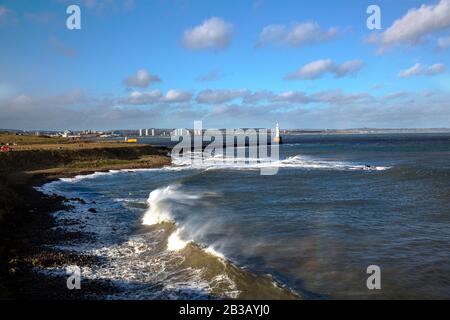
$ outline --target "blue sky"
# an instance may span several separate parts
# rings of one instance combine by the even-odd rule
[[[272,126],[278,120],[285,128],[410,127],[447,127],[450,113],[449,98],[450,80],[447,68],[450,64],[450,0],[416,1],[280,1],[258,0],[251,1],[125,0],[51,0],[43,1],[0,1],[0,113],[0,128],[43,129],[57,129],[163,127],[191,127],[194,120],[203,120],[206,127]],[[382,30],[372,31],[366,27],[366,9],[371,3],[381,7]],[[76,3],[81,9],[82,30],[67,30],[66,25],[66,7]],[[263,99],[249,99],[263,92]],[[142,81],[132,81],[141,72]],[[207,81],[198,81],[202,77],[211,79]]]

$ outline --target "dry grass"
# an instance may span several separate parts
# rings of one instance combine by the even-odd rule
[[[29,135],[19,135],[0,133],[0,143],[16,144],[11,147],[13,151],[38,150],[75,150],[86,149],[109,148],[114,148],[123,147],[127,148],[146,147],[143,145],[118,141],[106,141],[102,142],[88,141],[83,141],[79,139],[56,137],[37,136]]]
[[[161,167],[170,164],[170,159],[167,155],[169,149],[162,147],[157,147],[121,142],[94,142],[74,140],[63,138],[55,138],[24,135],[4,134],[0,135],[0,142],[18,144],[13,146],[11,152],[0,153],[0,189],[1,193],[0,200],[0,217],[12,211],[12,204],[18,201],[8,184],[17,185],[25,185],[37,178],[44,177],[51,178],[102,171],[112,170]]]
[[[16,143],[20,145],[39,144],[51,144],[70,143],[71,139],[67,138],[55,137],[42,136],[26,135],[19,135],[7,133],[0,133],[0,143]]]

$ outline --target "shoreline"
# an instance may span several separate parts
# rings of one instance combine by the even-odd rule
[[[103,258],[92,254],[57,248],[60,244],[70,241],[88,243],[96,238],[85,229],[68,230],[64,227],[72,225],[73,221],[59,221],[54,213],[60,211],[70,211],[79,205],[85,207],[86,212],[96,212],[96,201],[83,199],[75,195],[66,195],[55,193],[47,193],[41,188],[47,184],[60,179],[113,171],[131,171],[139,169],[159,169],[171,164],[168,148],[159,146],[137,145],[124,147],[123,144],[109,144],[107,148],[94,149],[95,143],[85,148],[85,142],[82,147],[65,153],[72,145],[62,150],[46,145],[46,149],[27,145],[23,150],[8,154],[0,154],[0,174],[4,174],[5,180],[0,182],[0,190],[10,192],[6,197],[13,206],[3,206],[6,198],[0,194],[0,233],[2,237],[0,248],[0,299],[17,300],[90,300],[122,294],[123,288],[115,284],[112,279],[83,279],[82,290],[68,290],[66,285],[67,277],[63,272],[67,267],[75,265],[81,268],[95,268],[105,264]],[[252,290],[244,290],[243,299],[251,299],[255,297],[269,297],[275,294],[286,299],[300,299],[299,295],[266,275],[255,275],[234,265],[231,261],[221,262],[208,256],[218,256],[195,244],[190,244],[184,250],[189,257],[193,255],[216,265],[216,269],[223,268],[233,270],[233,276],[241,280],[241,284],[247,289],[255,280],[265,291],[254,296]],[[28,158],[38,153],[33,162]],[[50,269],[58,269],[62,272],[54,273]],[[207,293],[208,299],[216,297]],[[48,156],[55,156],[49,162]],[[7,157],[12,156],[15,162]],[[6,207],[6,213],[1,207]],[[199,262],[192,261],[195,265]]]
[[[60,241],[81,240],[88,239],[89,234],[52,229],[58,226],[53,214],[58,211],[71,209],[70,201],[85,202],[80,198],[69,198],[58,195],[48,195],[36,189],[61,178],[72,178],[80,175],[84,176],[101,172],[108,172],[116,169],[104,169],[100,170],[86,170],[58,176],[41,176],[29,184],[23,186],[23,198],[25,202],[23,209],[27,209],[14,217],[10,217],[1,223],[11,227],[10,232],[2,233],[3,240],[9,241],[9,248],[15,253],[7,258],[7,271],[2,260],[2,284],[7,288],[0,288],[7,290],[6,297],[2,294],[0,298],[26,300],[69,300],[88,299],[88,296],[94,294],[99,295],[117,292],[115,286],[106,280],[84,280],[82,293],[76,290],[67,290],[66,285],[66,277],[61,277],[54,275],[46,275],[33,269],[37,268],[63,268],[69,265],[76,265],[82,267],[100,263],[96,257],[89,255],[59,250],[54,248]],[[165,167],[161,166],[126,168],[118,170],[147,169],[155,169]],[[34,216],[28,221],[29,213]],[[4,274],[6,270],[9,277]]]
[[[0,248],[0,299],[15,300],[68,300],[89,299],[89,295],[115,292],[116,288],[107,280],[88,280],[83,282],[83,290],[67,290],[66,285],[66,277],[58,277],[46,275],[40,272],[36,272],[35,268],[62,267],[69,265],[88,266],[99,262],[95,257],[87,255],[57,250],[51,247],[63,241],[87,238],[90,235],[79,232],[73,233],[56,229],[56,222],[52,214],[57,211],[70,209],[69,201],[84,201],[80,199],[68,199],[62,196],[48,195],[35,189],[50,182],[79,175],[85,175],[113,170],[123,170],[161,168],[170,163],[170,159],[167,155],[168,149],[164,147],[135,145],[127,148],[143,157],[130,157],[119,152],[123,147],[122,143],[104,149],[100,148],[94,152],[100,154],[102,158],[109,158],[100,166],[93,166],[90,157],[85,164],[77,162],[75,167],[68,165],[48,167],[46,163],[36,170],[27,170],[15,171],[7,161],[5,166],[3,155],[0,159],[0,170],[4,178],[0,187],[4,197],[0,199],[3,208],[0,217],[0,232],[2,239],[2,244]],[[83,160],[85,149],[79,148],[74,159],[64,159],[75,161]],[[38,150],[45,156],[49,156],[49,150]],[[16,151],[13,157],[21,157],[21,151]],[[35,169],[36,163],[30,163],[30,168]]]
[[[49,196],[35,189],[63,177],[70,177],[67,175],[59,177],[39,179],[39,182],[23,186],[23,198],[26,203],[23,209],[32,208],[21,212],[15,212],[16,217],[9,217],[1,223],[12,227],[10,232],[2,233],[8,242],[6,250],[11,252],[2,263],[6,262],[7,266],[2,266],[2,282],[7,291],[6,299],[33,300],[62,299],[82,299],[84,295],[75,291],[70,291],[65,288],[65,278],[45,275],[34,270],[34,268],[58,267],[62,268],[67,265],[89,265],[98,261],[89,256],[57,250],[51,247],[62,240],[66,241],[85,238],[87,235],[80,233],[71,233],[53,229],[57,225],[52,213],[62,210],[70,210],[69,201],[78,199],[71,199],[61,196]],[[91,282],[85,286],[89,290],[111,290],[107,283],[96,283]],[[33,217],[21,217],[26,214],[33,214]]]
[[[180,240],[185,242],[182,248],[174,247],[170,249],[168,244],[166,251],[178,251],[187,259],[183,262],[194,268],[211,268],[220,275],[225,271],[231,278],[233,283],[239,279],[239,288],[243,288],[243,291],[237,290],[239,297],[229,296],[225,294],[234,294],[233,290],[224,292],[220,291],[203,292],[200,290],[196,293],[200,300],[235,299],[254,300],[252,299],[264,300],[273,298],[290,300],[295,299],[302,299],[302,296],[298,293],[274,279],[271,275],[254,273],[241,267],[237,264],[210,248],[200,245],[192,240],[186,241]],[[86,297],[93,299],[102,299],[110,295],[127,299],[127,296],[122,296],[125,288],[119,284],[115,292],[113,283],[116,279],[114,280],[93,280],[92,284],[96,285],[95,292],[87,292],[87,295],[93,294],[93,297]],[[148,230],[153,229],[164,234],[161,244],[169,243],[172,236],[177,233],[177,224],[172,220],[165,220],[154,224],[145,224],[141,229],[147,228]],[[97,198],[69,198],[75,208],[79,208],[72,211],[77,215],[90,210],[99,210]],[[58,226],[62,228],[66,226],[71,227],[76,218],[72,217],[66,217],[62,220],[56,219],[59,223]],[[74,263],[81,268],[86,267],[90,269],[95,269],[97,261],[93,260],[89,260],[87,265],[78,263]],[[181,287],[179,291],[173,291],[176,295],[180,294],[181,299],[198,299],[196,298],[188,297]],[[109,261],[104,261],[102,255],[95,254],[91,257],[102,259],[101,263],[102,268],[108,265]],[[43,190],[49,194],[65,194],[50,186],[49,190]],[[165,294],[170,294],[171,291],[160,290],[161,297]],[[208,282],[215,279],[210,273],[206,278]],[[148,297],[149,292],[144,291],[139,294],[144,297]],[[89,178],[89,174],[75,177],[82,179]],[[95,242],[95,237],[82,239],[88,243],[93,239]],[[55,272],[49,269],[49,274],[59,274],[61,270]],[[83,290],[86,290],[84,285],[87,278],[83,278]],[[69,253],[71,249],[62,249]],[[258,292],[254,290],[253,286],[258,288]],[[85,257],[82,252],[79,257]],[[130,172],[124,168],[123,172]],[[54,269],[61,269],[58,265]],[[148,288],[153,287],[149,283]],[[84,207],[83,211],[78,210]],[[155,294],[159,297],[159,292]],[[88,209],[92,204],[92,208]],[[78,194],[73,196],[78,197]],[[117,172],[110,172],[113,174]]]

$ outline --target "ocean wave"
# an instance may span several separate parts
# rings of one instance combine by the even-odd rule
[[[195,194],[189,194],[179,191],[179,185],[169,185],[168,187],[161,188],[154,190],[150,193],[147,202],[149,207],[142,220],[143,225],[153,225],[164,222],[169,222],[173,221],[170,208],[169,209],[170,204],[168,200],[180,202],[187,203],[191,200],[199,199],[201,195]]]
[[[91,174],[80,175],[74,176],[76,177],[64,178],[60,178],[61,181],[69,183],[75,183],[83,180],[90,179],[94,179],[103,176],[107,176],[115,174],[119,172],[119,170],[109,170],[111,171],[101,172],[95,172]]]
[[[177,228],[176,224],[165,219],[161,219],[164,224],[154,225],[145,233],[129,236],[132,226],[125,226],[121,229],[121,222],[116,220],[110,213],[115,207],[98,199],[95,205],[78,201],[69,201],[72,209],[59,211],[53,213],[57,223],[56,228],[61,228],[68,232],[82,232],[90,235],[88,241],[60,242],[55,249],[92,255],[105,261],[100,265],[81,267],[81,275],[83,279],[104,280],[112,281],[120,288],[120,292],[101,298],[105,299],[196,299],[237,298],[240,291],[236,289],[236,284],[227,276],[225,268],[211,277],[206,265],[200,268],[194,263],[186,263],[186,255],[183,251],[190,243],[189,251],[201,256],[203,251],[197,244],[182,239],[182,228]],[[173,197],[174,188],[170,187],[164,192],[156,192],[147,200],[153,205],[160,202],[161,196]],[[42,188],[51,194],[57,194],[70,197],[74,195],[60,190],[59,185],[68,181],[58,181],[58,183]],[[65,275],[65,268],[49,268],[39,271],[51,275]],[[174,191],[179,201],[187,201],[197,198],[190,195],[183,196],[181,192]],[[92,207],[96,209],[97,213],[93,214],[87,210]],[[119,202],[132,199],[119,199]]]
[[[303,169],[333,170],[350,171],[360,170],[363,171],[384,171],[392,168],[389,166],[378,166],[339,161],[319,159],[315,159],[309,156],[299,155],[292,156],[282,160],[267,158],[228,158],[221,155],[214,155],[210,157],[204,158],[202,153],[194,152],[185,157],[172,157],[172,165],[159,168],[125,169],[115,170],[111,170],[103,172],[97,172],[66,178],[61,178],[36,188],[46,194],[52,194],[60,183],[76,183],[82,181],[124,173],[156,172],[192,170],[194,169],[207,171],[212,170],[259,170],[263,168],[280,168]]]
[[[139,200],[128,198],[99,198],[82,201],[71,200],[72,209],[54,212],[58,228],[71,232],[80,232],[88,234],[90,238],[79,241],[61,242],[55,247],[60,250],[73,251],[95,256],[103,260],[102,264],[81,268],[82,279],[109,280],[120,288],[120,292],[100,298],[113,299],[174,299],[249,298],[300,298],[294,292],[282,287],[270,277],[263,275],[255,275],[230,262],[223,253],[219,252],[214,244],[203,245],[195,241],[195,236],[201,229],[191,230],[192,225],[183,224],[172,212],[178,206],[194,206],[205,197],[213,196],[211,192],[193,193],[183,190],[178,183],[151,191],[147,200],[148,208],[141,217],[144,230],[138,234],[133,234],[134,225],[126,218],[120,205]],[[67,188],[61,185],[76,183],[83,180],[80,176],[72,180],[65,179],[49,183],[39,188],[49,194],[57,194],[68,197],[82,197],[86,195],[76,193],[76,188]],[[41,271],[56,275],[65,272],[64,268],[51,268]],[[116,171],[106,173],[89,175],[87,179],[116,174]],[[89,212],[89,208],[96,208],[96,213]]]
[[[178,251],[183,249],[190,243],[195,241],[189,238],[183,238],[183,235],[189,234],[191,232],[186,232],[187,226],[179,226],[175,218],[172,213],[171,206],[175,204],[193,204],[192,202],[202,198],[203,194],[192,194],[181,190],[180,185],[175,184],[154,190],[150,193],[147,202],[149,207],[142,219],[142,225],[155,225],[167,222],[175,224],[176,228],[172,233],[168,239],[167,248],[170,251]],[[219,252],[212,247],[204,247],[204,251],[221,259],[225,259],[225,255]]]
[[[178,251],[183,249],[190,243],[194,241],[190,240],[184,240],[182,239],[180,233],[181,235],[182,229],[177,228],[169,237],[167,243],[167,250],[172,251]]]
[[[317,169],[347,170],[354,170],[377,171],[383,171],[391,168],[390,167],[382,166],[372,166],[339,161],[330,161],[314,159],[309,157],[304,156],[296,155],[280,161],[276,164],[280,167],[289,168],[289,167],[294,168]]]
[[[263,168],[283,168],[306,169],[348,170],[378,171],[382,171],[390,169],[390,167],[384,166],[376,166],[339,161],[316,159],[302,155],[297,155],[281,160],[268,157],[264,158],[252,158],[224,157],[221,155],[215,155],[208,157],[204,157],[202,153],[189,153],[182,157],[172,157],[172,166],[182,168],[210,170],[228,169],[231,170],[257,170]]]

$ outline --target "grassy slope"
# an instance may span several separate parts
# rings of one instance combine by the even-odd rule
[[[0,153],[0,219],[9,212],[20,196],[14,191],[14,187],[34,183],[38,179],[45,179],[113,169],[146,168],[159,167],[170,164],[170,158],[166,156],[168,152],[167,148],[117,142],[94,142],[76,141],[65,138],[57,138],[30,136],[22,136],[2,133],[0,137],[0,142],[13,144],[12,152]]]

